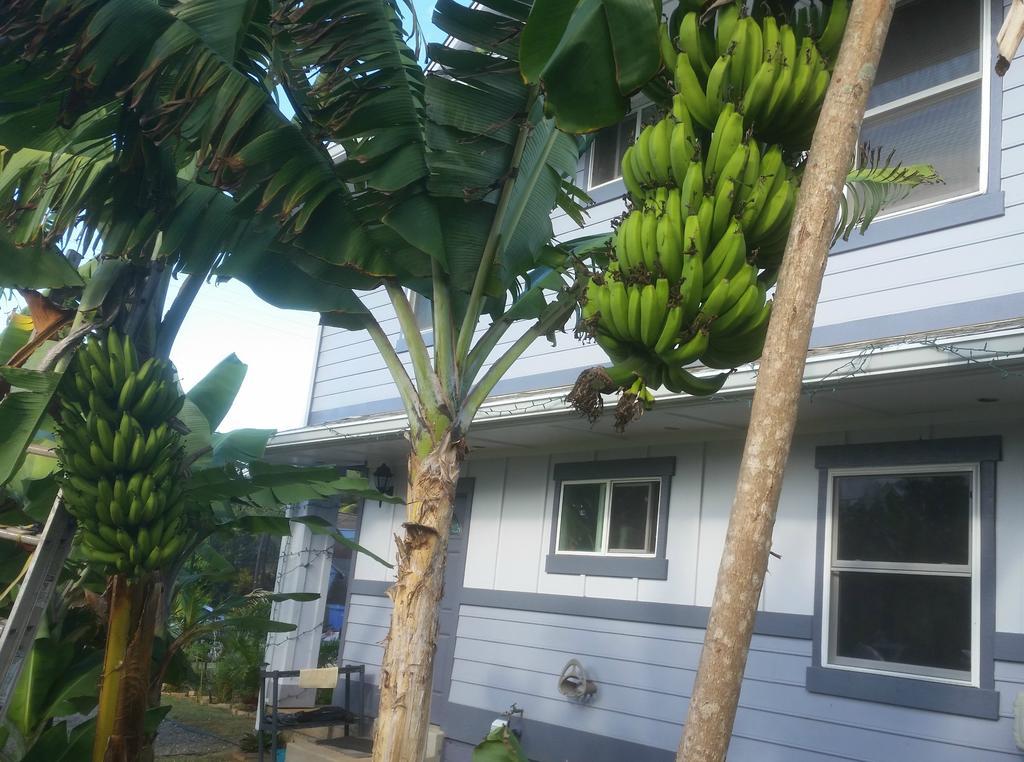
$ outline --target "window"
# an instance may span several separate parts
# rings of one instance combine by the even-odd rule
[[[977,684],[978,648],[977,586],[978,542],[977,466],[832,472],[830,476],[830,557],[825,605],[829,666],[898,673]]]
[[[410,290],[407,293],[416,323],[423,338],[425,344],[429,347],[433,346],[432,304],[429,298]],[[408,343],[403,332],[399,337],[396,347],[397,352],[403,352],[408,350]]]
[[[656,112],[655,106],[647,106],[630,114],[619,124],[604,128],[597,133],[590,150],[589,173],[587,188],[591,190],[620,179],[622,158],[627,148],[632,144],[639,132],[642,125],[653,120]]]
[[[668,576],[665,556],[669,482],[674,470],[674,458],[652,458],[648,459],[557,464],[555,471],[551,548],[546,567],[549,573],[586,574],[606,576],[664,579]]]
[[[818,447],[815,463],[820,472],[817,581],[812,665],[806,670],[808,691],[988,719],[998,719],[999,695],[994,689],[995,587],[995,464],[1002,458],[1000,437],[961,438]]]
[[[563,482],[558,529],[557,553],[638,554],[653,554],[660,487],[660,481],[634,480]]]
[[[934,165],[945,184],[918,187],[906,199],[885,209],[886,216],[986,191],[988,152],[988,94],[986,88],[988,56],[981,53],[989,47],[989,0],[909,0],[898,5],[869,98],[860,140],[885,153],[895,151],[894,159],[902,164],[927,163]],[[912,44],[912,40],[928,40],[928,45]]]

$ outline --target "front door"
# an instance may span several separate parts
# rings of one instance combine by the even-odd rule
[[[464,578],[473,487],[473,479],[461,479],[457,487],[453,519],[449,535],[443,594],[439,612],[438,633],[432,681],[431,718],[432,723],[443,725],[448,705],[448,698],[454,661],[456,635]]]

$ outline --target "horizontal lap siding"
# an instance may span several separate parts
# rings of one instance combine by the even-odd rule
[[[383,656],[383,643],[390,622],[391,606],[389,599],[383,597],[360,595],[352,595],[346,611],[346,618],[343,647],[341,659],[343,664],[361,664],[366,666],[366,678],[368,683],[379,684],[379,674]]]
[[[703,630],[559,615],[462,606],[450,701],[500,713],[514,701],[525,710],[527,734],[530,719],[671,750],[676,746],[696,670]],[[875,762],[925,760],[942,762],[1011,760],[1015,758],[1011,721],[1005,714],[997,723],[811,694],[804,689],[804,672],[810,661],[810,642],[755,635],[747,667],[730,760],[842,759]],[[599,689],[589,706],[580,706],[559,696],[556,679],[568,658],[579,658]],[[1000,664],[996,674],[1010,688],[1009,678],[1024,679],[1020,665]]]

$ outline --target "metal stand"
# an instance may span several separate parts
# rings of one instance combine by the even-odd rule
[[[279,706],[279,682],[281,678],[296,677],[300,676],[300,670],[282,670],[268,671],[260,668],[260,683],[257,708],[258,712],[257,728],[258,750],[258,762],[263,762],[264,758],[263,734],[268,717],[264,709],[266,684],[269,678],[272,682],[271,691],[270,730],[272,737],[271,751],[273,762],[276,762]],[[345,679],[344,693],[345,697],[345,709],[351,713],[351,678],[354,673],[359,675],[358,695],[359,703],[356,726],[358,735],[363,735],[365,724],[365,665],[346,665],[338,668],[339,675],[344,675]],[[343,726],[346,736],[350,735],[349,730],[352,723],[346,719],[341,722],[336,721],[304,722],[286,726],[290,729],[321,727]]]
[[[36,546],[9,618],[0,635],[0,721],[5,716],[11,695],[32,646],[37,629],[51,597],[72,544],[75,528],[75,521],[64,509],[61,494],[59,492],[40,536],[5,530],[3,539],[13,539],[16,534],[18,541]]]

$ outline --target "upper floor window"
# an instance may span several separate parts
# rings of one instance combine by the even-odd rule
[[[631,113],[620,123],[604,128],[597,133],[589,152],[587,187],[590,190],[621,179],[621,161],[626,150],[634,141],[644,123],[653,119],[656,110],[654,106],[647,106]]]
[[[830,477],[828,580],[825,589],[826,664],[832,666],[977,684],[978,630],[978,470],[976,465],[832,471]]]
[[[986,191],[988,151],[988,94],[985,85],[987,66],[989,0],[909,0],[897,6],[868,103],[860,140],[884,152],[895,151],[894,160],[903,164],[932,163],[945,184],[920,186],[903,201],[886,208],[885,213],[890,215]]]

